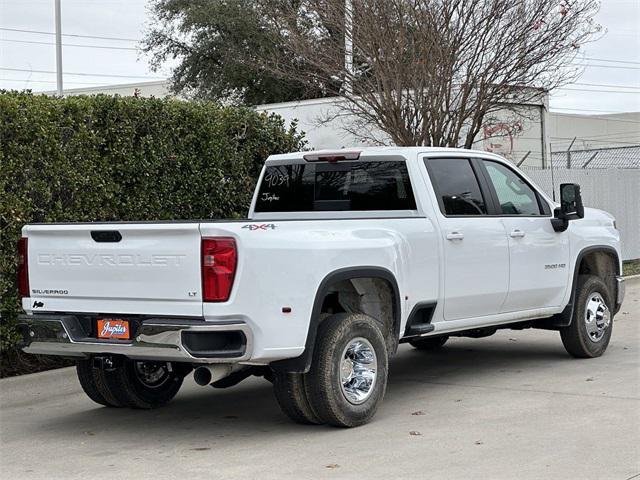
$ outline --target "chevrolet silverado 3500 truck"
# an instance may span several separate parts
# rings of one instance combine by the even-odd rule
[[[251,375],[261,375],[274,383],[275,395],[283,411],[297,422],[356,427],[372,418],[386,391],[389,358],[404,341],[421,351],[441,348],[450,336],[484,337],[501,328],[539,328],[557,330],[567,351],[574,357],[597,357],[604,353],[611,337],[613,318],[623,300],[619,237],[614,218],[606,212],[583,207],[578,185],[562,184],[559,206],[506,159],[485,152],[454,149],[413,147],[290,153],[269,157],[261,173],[247,219],[236,221],[201,221],[134,223],[37,224],[24,226],[20,247],[19,283],[25,315],[21,316],[22,345],[25,352],[77,358],[77,375],[86,394],[97,403],[111,407],[153,408],[172,400],[191,371],[197,384],[228,388]]]

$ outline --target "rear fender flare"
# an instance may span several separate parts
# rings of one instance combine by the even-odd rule
[[[393,314],[393,331],[396,347],[399,339],[401,316],[401,305],[399,289],[394,274],[386,268],[371,266],[349,267],[336,270],[324,277],[317,289],[313,305],[304,351],[299,357],[272,362],[271,367],[279,371],[297,373],[307,373],[310,368],[319,325],[321,320],[320,315],[323,301],[331,286],[338,282],[359,278],[378,278],[386,281],[391,285],[393,302],[392,308]]]

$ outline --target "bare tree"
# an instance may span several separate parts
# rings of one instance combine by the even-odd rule
[[[575,63],[581,46],[594,39],[601,27],[592,20],[599,7],[598,0],[353,0],[353,28],[345,20],[345,0],[260,0],[277,37],[272,40],[275,47],[264,60],[263,67],[282,77],[313,85],[336,85],[335,94],[342,98],[336,115],[350,115],[355,119],[354,130],[364,137],[378,129],[386,133],[396,145],[471,146],[486,120],[500,111],[517,109],[519,104],[539,100],[543,93],[574,80],[580,72]],[[345,67],[345,35],[353,44],[354,68]],[[299,64],[313,67],[298,70],[292,67],[291,57],[300,59]]]

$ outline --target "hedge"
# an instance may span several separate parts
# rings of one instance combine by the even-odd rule
[[[14,349],[17,336],[13,326],[20,309],[15,280],[16,255],[15,248],[23,225],[30,222],[117,221],[229,218],[245,216],[261,165],[268,154],[302,149],[304,145],[303,137],[292,124],[288,129],[280,117],[258,113],[251,109],[201,102],[195,103],[169,99],[149,99],[100,95],[59,98],[15,92],[0,92],[0,371],[0,376],[6,376],[27,363],[32,366],[34,360]]]

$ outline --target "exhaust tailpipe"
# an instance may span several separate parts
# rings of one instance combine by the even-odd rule
[[[195,382],[200,386],[204,386],[209,385],[212,381],[212,375],[211,371],[206,367],[202,366],[195,369],[193,374]]]
[[[193,375],[196,383],[201,386],[206,386],[211,384],[228,376],[234,369],[232,365],[220,364],[222,365],[200,366],[195,369]]]

